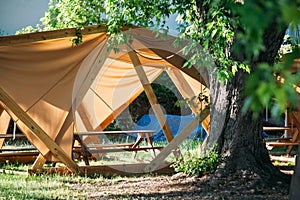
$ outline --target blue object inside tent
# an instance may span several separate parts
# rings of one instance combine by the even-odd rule
[[[165,135],[164,134],[155,115],[153,114],[144,114],[138,121],[134,127],[133,130],[154,130],[156,131],[153,137],[153,141],[166,141]],[[181,130],[185,128],[185,127],[196,117],[192,115],[188,115],[182,116],[166,114],[165,116],[172,132],[176,138],[177,134],[181,132]],[[204,140],[207,134],[203,128],[200,123],[194,130],[193,130],[189,136],[189,138],[200,139]]]
[[[270,136],[265,132],[263,130],[262,134],[264,138],[265,138]]]

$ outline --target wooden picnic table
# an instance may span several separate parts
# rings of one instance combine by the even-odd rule
[[[81,149],[76,148],[76,146],[74,151],[78,153],[80,150],[84,157],[85,164],[89,166],[89,163],[87,157],[88,156],[94,153],[102,153],[119,152],[130,151],[134,152],[134,158],[136,155],[137,151],[146,151],[151,150],[153,151],[153,155],[156,156],[155,153],[155,149],[160,149],[163,147],[154,147],[153,144],[152,138],[154,134],[157,131],[151,130],[131,130],[125,131],[121,130],[123,131],[102,131],[82,132],[78,132],[74,133],[74,139],[78,141],[81,145]],[[112,143],[106,144],[84,144],[83,136],[93,136],[116,135],[120,135],[122,134],[136,134],[137,136],[136,141],[133,143],[118,143],[110,144]],[[145,139],[148,144],[148,146],[142,146],[141,148],[141,142]]]

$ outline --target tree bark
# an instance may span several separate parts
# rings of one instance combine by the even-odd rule
[[[242,113],[242,108],[245,98],[243,94],[248,74],[240,70],[232,79],[222,83],[218,80],[210,72],[210,79],[211,117],[211,124],[210,137],[208,141],[207,149],[212,148],[216,143],[218,152],[222,155],[222,161],[218,167],[216,173],[220,177],[230,176],[230,174],[236,174],[244,176],[244,174],[261,178],[261,180],[271,182],[282,181],[289,182],[289,178],[278,170],[271,162],[265,144],[263,143],[262,130],[262,118],[254,120],[251,112]],[[275,23],[269,26],[264,35],[264,42],[266,50],[260,53],[259,57],[251,61],[251,67],[254,71],[258,63],[267,63],[271,65],[274,63],[275,57],[281,44],[286,31],[281,28],[281,31]],[[233,55],[236,59],[243,58],[243,55]]]
[[[242,113],[242,108],[244,100],[243,95],[243,91],[247,75],[242,72],[238,72],[234,78],[229,82],[221,83],[217,80],[213,79],[210,83],[212,105],[211,112],[211,137],[209,139],[207,148],[210,148],[217,144],[217,150],[222,156],[222,161],[217,169],[218,176],[227,176],[231,174],[238,174],[245,173],[249,175],[255,174],[265,180],[280,180],[285,179],[285,176],[271,163],[268,152],[263,142],[262,133],[262,119],[253,120],[251,112]]]
[[[299,154],[300,156],[300,148],[298,148],[298,154],[296,160],[296,168],[293,175],[291,182],[290,187],[289,199],[292,200],[298,200],[300,196],[300,192],[299,188],[300,184],[300,173],[299,169],[300,159]]]

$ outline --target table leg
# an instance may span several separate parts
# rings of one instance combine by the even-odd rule
[[[298,142],[299,138],[299,133],[297,128],[295,128],[293,134],[292,140],[290,141],[294,142]],[[293,147],[291,144],[290,147],[289,145],[286,151],[286,154],[290,154]]]
[[[150,135],[146,133],[146,139],[148,143],[148,147],[149,146],[153,148],[153,141],[151,136],[150,138]],[[153,158],[156,157],[155,149],[151,149],[153,150],[152,156]]]
[[[140,147],[140,144],[143,140],[144,138],[140,135],[142,134],[138,134],[137,140],[136,141],[131,147],[131,148],[135,148]],[[135,159],[137,154],[137,151],[133,151],[133,159]]]
[[[81,148],[81,154],[83,157],[83,161],[84,159],[85,165],[87,165],[88,167],[89,163],[89,158],[87,157],[91,156],[90,152],[89,152],[87,147],[84,143],[81,137],[79,136],[74,136],[74,140],[77,140]]]

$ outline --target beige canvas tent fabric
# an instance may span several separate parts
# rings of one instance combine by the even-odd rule
[[[120,53],[110,52],[109,56],[99,71],[96,81],[94,81],[87,94],[76,112],[76,127],[79,132],[99,130],[103,130],[108,125],[143,91],[143,87],[127,53],[128,50],[125,45],[119,47]],[[155,37],[154,33],[143,31],[143,29],[139,29],[128,33],[136,39],[130,44],[130,48],[135,50],[150,82],[152,82],[164,71],[172,72],[181,75],[181,79],[185,80],[188,86],[193,89],[184,95],[184,98],[190,98],[199,94],[202,90],[204,86],[197,80],[179,70],[182,65],[182,59],[178,64],[177,68],[158,54],[157,52],[166,51],[173,53],[171,50],[173,39],[169,40],[163,40]],[[156,52],[154,52],[149,48],[155,48]],[[171,79],[175,82],[174,77],[170,76]],[[182,91],[186,90],[183,86]]]
[[[80,45],[74,48],[69,38],[63,38],[51,40],[0,47],[0,72],[1,88],[6,91],[31,118],[40,125],[40,126],[49,136],[55,140],[72,106],[72,90],[77,72],[81,64],[88,54],[96,47],[103,42],[106,38],[105,34],[98,34],[94,35],[88,35],[83,38],[84,42]],[[71,156],[73,127],[71,123],[65,132],[57,143]],[[28,138],[39,150],[43,154],[47,153],[48,149],[35,136]],[[31,131],[26,128],[22,122],[15,118],[15,120],[23,132]],[[14,117],[13,113],[9,114]]]
[[[112,120],[119,115],[121,111],[127,107],[143,90],[142,86],[132,64],[119,62],[120,61],[112,61],[109,58],[102,67],[96,80],[90,88],[83,100],[82,103],[76,113],[76,120],[77,130],[80,131],[103,130]],[[158,68],[145,67],[146,73],[151,82],[157,78],[163,70]]]
[[[173,71],[180,74],[192,89],[185,97],[196,95],[201,92],[203,80],[195,68],[187,68],[180,70],[184,61],[179,55],[178,50],[172,47],[173,38],[166,40],[156,38],[153,32],[143,29],[138,29],[130,33],[133,38],[133,44],[120,46],[119,53],[107,49],[107,37],[105,32],[83,36],[83,43],[78,46],[73,47],[69,37],[10,45],[0,46],[0,87],[7,92],[24,111],[61,147],[71,156],[73,132],[78,131],[102,130],[132,102],[143,90],[143,88],[127,53],[128,49],[136,52],[150,82],[154,81],[164,70]],[[35,145],[42,154],[46,155],[49,151],[45,144],[32,134],[28,134],[30,142]],[[2,102],[2,105],[24,133],[31,132]],[[2,132],[6,128],[8,121],[0,123]],[[1,119],[5,117],[4,110],[1,115]],[[49,153],[47,159],[54,159]]]

